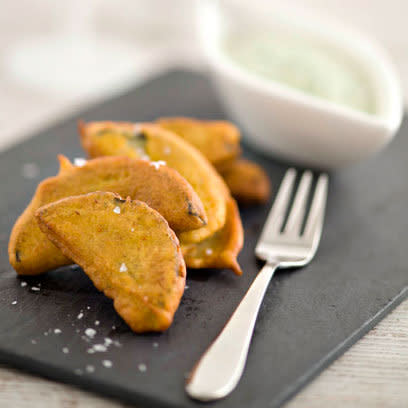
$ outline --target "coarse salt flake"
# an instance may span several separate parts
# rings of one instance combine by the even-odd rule
[[[85,334],[89,337],[93,338],[95,336],[96,332],[96,330],[92,328],[88,328],[85,330]]]
[[[31,342],[33,344],[37,344],[36,340],[32,339]]]
[[[120,207],[116,206],[113,211],[114,213],[119,214],[120,214],[121,210],[120,211]]]
[[[103,360],[102,362],[103,366],[108,368],[112,367],[113,364],[112,363],[110,360]]]
[[[32,179],[36,178],[39,174],[40,170],[37,164],[35,163],[25,163],[22,168],[22,176],[27,179]]]
[[[153,345],[154,348],[156,348],[160,345],[156,342],[154,342]]]
[[[160,161],[154,161],[150,162],[150,166],[151,164],[157,171],[161,166],[165,166],[166,164],[166,162],[162,160],[158,160]]]
[[[68,347],[64,347],[63,346],[62,351],[64,354],[68,354],[69,352],[69,351]]]
[[[32,288],[31,286],[31,290],[34,291],[40,291],[40,288],[38,287],[33,286]]]
[[[101,321],[97,320],[93,323],[97,326],[101,323],[99,322]]]
[[[103,352],[107,351],[107,349],[105,345],[101,344],[95,344],[93,347],[94,351],[99,352]]]
[[[61,332],[61,330],[57,328],[55,329],[54,330],[55,335],[56,334],[60,334]]]
[[[139,371],[142,372],[146,372],[147,368],[148,367],[144,364],[142,363],[141,362],[138,366]]]
[[[81,318],[85,315],[81,312],[80,312],[77,317],[77,319],[83,319]]]
[[[81,157],[78,158],[74,158],[74,165],[78,167],[80,167],[84,166],[87,162],[87,160],[83,158],[79,158]]]
[[[27,286],[27,282],[23,281],[22,281],[20,285],[22,286],[20,287],[23,287]]]
[[[13,305],[17,304],[17,300],[15,300],[12,302],[12,306]]]
[[[95,367],[92,365],[87,365],[85,369],[88,373],[93,373],[95,371]]]
[[[127,272],[128,270],[128,269],[125,263],[123,263],[120,265],[119,272],[124,273],[122,272]]]
[[[213,254],[213,250],[211,248],[207,248],[205,251],[206,255],[212,255]]]

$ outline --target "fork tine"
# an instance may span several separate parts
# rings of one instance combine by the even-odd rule
[[[305,214],[307,202],[313,177],[312,172],[310,171],[305,171],[300,181],[292,207],[290,211],[287,223],[283,232],[298,235],[300,235],[301,230],[303,221]]]
[[[317,182],[315,191],[313,199],[307,221],[304,233],[304,237],[311,242],[311,244],[317,245],[319,242],[322,230],[325,210],[328,188],[328,174],[321,174]]]
[[[291,194],[295,180],[296,176],[296,170],[293,168],[288,169],[280,186],[277,196],[263,228],[260,240],[262,240],[266,238],[272,233],[280,230],[282,226],[284,219],[285,215],[285,211],[287,207],[290,200]]]

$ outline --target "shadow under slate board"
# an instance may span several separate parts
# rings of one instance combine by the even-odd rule
[[[196,361],[222,328],[246,291],[260,267],[254,256],[254,247],[271,203],[262,207],[242,210],[246,244],[239,258],[245,275],[238,277],[229,271],[189,271],[186,291],[172,327],[164,334],[134,335],[115,313],[111,301],[98,292],[78,266],[65,267],[38,277],[18,278],[8,263],[7,244],[12,225],[28,203],[39,181],[57,173],[56,155],[61,152],[71,158],[83,156],[77,137],[76,122],[79,117],[88,120],[150,120],[163,115],[181,115],[208,118],[225,118],[207,78],[190,72],[172,71],[51,127],[25,142],[0,155],[0,292],[0,361],[41,375],[135,403],[139,407],[195,407],[203,405],[189,399],[184,392],[185,377]],[[406,262],[408,233],[405,221],[408,204],[407,173],[408,129],[406,121],[400,134],[380,156],[359,166],[332,174],[326,220],[320,248],[314,261],[303,269],[278,272],[269,287],[257,323],[245,372],[237,389],[227,399],[205,405],[222,408],[252,407],[259,408],[279,406],[343,352],[407,296],[408,276]],[[261,156],[245,147],[244,154],[266,168],[276,189],[286,169],[286,165]],[[28,173],[34,178],[23,177],[28,162],[39,167],[38,174]],[[107,351],[87,352],[96,344],[106,345]],[[97,330],[91,341],[83,333],[88,327]],[[108,345],[105,338],[114,342]]]

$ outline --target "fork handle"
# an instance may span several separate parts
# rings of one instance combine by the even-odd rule
[[[259,273],[235,311],[221,332],[195,366],[186,386],[186,391],[192,398],[204,401],[216,400],[227,396],[237,385],[243,373],[251,339],[260,306],[269,283],[279,263],[266,263]]]

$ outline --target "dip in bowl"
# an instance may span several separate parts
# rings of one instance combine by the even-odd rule
[[[396,73],[384,51],[362,35],[333,22],[304,13],[272,8],[250,8],[252,3],[202,0],[197,7],[199,32],[204,52],[215,87],[228,113],[243,129],[248,142],[263,152],[304,165],[328,169],[346,166],[375,154],[390,141],[400,126],[403,113],[402,93]]]

